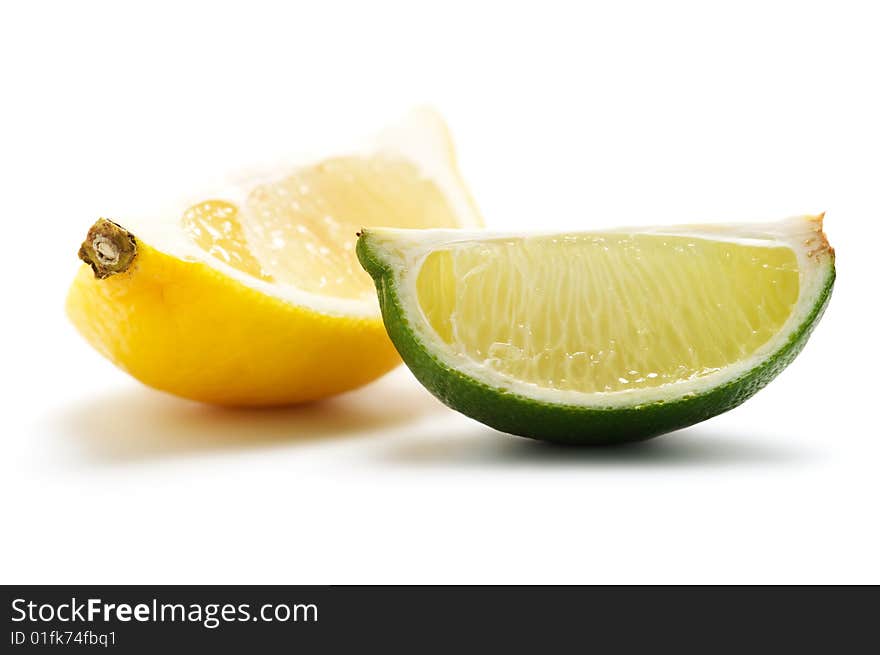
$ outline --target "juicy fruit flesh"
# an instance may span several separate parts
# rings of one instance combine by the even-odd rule
[[[552,389],[603,392],[654,387],[712,373],[753,353],[779,331],[798,300],[799,274],[795,252],[784,246],[726,242],[679,236],[610,234],[520,238],[457,244],[427,255],[417,278],[417,293],[422,312],[434,331],[453,351],[512,379]]]
[[[329,159],[313,166],[304,168],[278,181],[257,186],[250,191],[242,208],[226,200],[209,200],[190,207],[182,216],[182,224],[194,242],[211,255],[247,274],[271,282],[291,285],[306,291],[339,298],[359,299],[374,296],[372,281],[359,265],[355,253],[356,232],[364,226],[404,227],[451,227],[457,224],[456,216],[440,189],[422,176],[414,165],[404,160],[383,156],[369,158],[349,157]]]

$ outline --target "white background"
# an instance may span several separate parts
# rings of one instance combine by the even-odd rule
[[[339,3],[314,1],[297,3],[5,3],[0,11],[0,187],[3,191],[3,399],[0,577],[3,583],[826,582],[880,582],[878,559],[877,244],[880,215],[880,23],[869,6],[842,2],[616,3]],[[368,388],[324,403],[281,411],[231,411],[200,406],[146,389],[100,358],[80,339],[63,315],[63,298],[78,263],[74,254],[90,223],[124,203],[154,202],[211,179],[297,150],[321,136],[363,135],[424,102],[438,108],[453,126],[463,171],[490,226],[579,228],[648,223],[769,219],[826,210],[826,230],[838,255],[838,282],[830,307],[805,351],[774,383],[740,408],[699,425],[632,448],[594,451],[555,448],[495,432],[443,408],[403,368]]]

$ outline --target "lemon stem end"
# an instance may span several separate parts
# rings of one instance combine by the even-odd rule
[[[90,229],[85,240],[81,246],[78,253],[79,258],[89,265],[98,279],[104,279],[113,275],[127,271],[135,260],[137,253],[137,245],[134,236],[119,225],[107,219],[100,218]]]

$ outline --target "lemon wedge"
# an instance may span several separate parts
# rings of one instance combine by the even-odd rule
[[[258,406],[310,401],[361,386],[396,366],[399,359],[385,332],[369,276],[359,267],[355,253],[356,232],[363,226],[408,227],[480,227],[480,216],[459,174],[449,133],[442,119],[430,110],[418,110],[357,149],[243,179],[213,192],[179,202],[167,210],[147,216],[117,216],[94,223],[79,251],[82,265],[68,294],[67,313],[78,330],[99,352],[143,383],[187,398],[216,404]]]

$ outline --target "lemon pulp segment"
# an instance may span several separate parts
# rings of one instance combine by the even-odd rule
[[[455,227],[459,221],[445,196],[435,183],[423,177],[415,165],[405,160],[383,155],[370,157],[338,157],[302,169],[278,181],[259,185],[250,190],[242,207],[225,200],[209,200],[187,208],[182,218],[183,227],[196,244],[211,255],[247,274],[271,282],[291,285],[306,291],[332,297],[362,299],[374,295],[371,279],[358,264],[355,252],[356,233],[363,226],[412,227]]]
[[[428,254],[419,272],[416,287],[421,310],[433,330],[451,349],[512,379],[552,389],[603,392],[652,387],[708,374],[751,355],[780,330],[799,299],[799,272],[796,254],[789,247],[676,236],[609,233],[503,239],[457,243]]]

